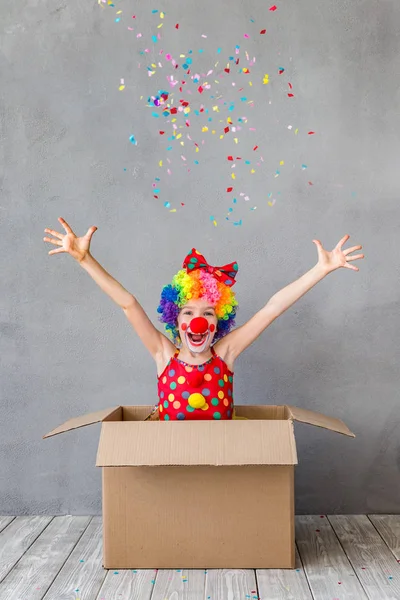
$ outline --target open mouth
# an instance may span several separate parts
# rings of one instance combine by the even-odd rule
[[[193,346],[200,346],[207,340],[209,333],[209,332],[203,333],[205,334],[192,333],[188,331],[186,333],[188,339]]]

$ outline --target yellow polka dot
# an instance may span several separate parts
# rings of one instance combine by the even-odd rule
[[[165,384],[167,380],[167,378],[165,375],[162,379],[162,382]]]
[[[209,405],[207,403],[202,407],[200,408],[204,411],[205,411],[209,409]]]
[[[162,413],[163,411],[163,406],[161,403],[159,406],[159,412]]]
[[[223,402],[225,406],[229,406],[229,400],[226,398],[224,398]]]
[[[175,409],[179,409],[181,407],[181,403],[177,400],[173,402],[173,408]]]
[[[175,397],[174,394],[170,393],[168,396],[168,400],[171,401],[173,401]]]
[[[210,381],[212,378],[211,374],[208,373],[204,375],[204,380],[206,381]]]
[[[178,381],[179,384],[183,384],[186,380],[184,376],[179,376],[177,381]]]
[[[218,393],[218,397],[221,399],[224,398],[224,393],[221,389]]]
[[[193,367],[187,366],[185,366],[186,373],[187,372],[191,372],[193,371]]]
[[[226,383],[228,380],[228,378],[226,374],[224,374],[223,378]]]

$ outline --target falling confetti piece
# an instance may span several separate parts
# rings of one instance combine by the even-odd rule
[[[308,135],[313,135],[316,133],[314,131],[310,131],[309,130]]]
[[[129,139],[132,144],[137,145],[137,141],[135,139],[134,135],[131,135]]]
[[[260,35],[266,34],[266,29],[264,29],[260,31]]]
[[[273,12],[277,10],[277,6],[275,5],[272,6],[268,9]]]

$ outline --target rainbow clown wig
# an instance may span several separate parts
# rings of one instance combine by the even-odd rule
[[[211,267],[204,257],[194,247],[184,260],[183,268],[176,273],[171,283],[163,287],[157,312],[161,314],[159,320],[165,324],[167,332],[169,332],[174,343],[181,343],[177,322],[179,313],[182,307],[186,305],[190,299],[204,299],[214,306],[218,321],[214,342],[226,335],[234,325],[234,321],[238,304],[234,293],[231,288],[234,284],[238,266],[236,262],[231,263],[222,267]]]

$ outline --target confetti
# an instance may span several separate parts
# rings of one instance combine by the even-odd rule
[[[159,74],[160,69],[171,71],[164,74],[167,89],[161,89],[148,96],[140,96],[150,109],[152,117],[166,120],[154,131],[160,135],[159,144],[170,158],[159,157],[156,161],[161,172],[172,177],[182,168],[189,173],[194,166],[199,165],[208,148],[211,139],[214,144],[219,140],[230,145],[242,143],[246,135],[253,133],[259,136],[249,117],[236,115],[240,103],[245,103],[251,110],[257,103],[247,92],[246,83],[252,88],[260,84],[259,79],[255,82],[248,77],[245,82],[236,80],[241,75],[250,75],[252,66],[256,64],[256,57],[249,54],[251,39],[254,35],[253,29],[241,35],[248,43],[248,50],[239,44],[234,45],[234,49],[222,56],[223,48],[216,48],[217,59],[202,71],[197,72],[196,57],[204,52],[204,48],[188,49],[181,53],[177,52],[177,60],[166,48],[154,47],[162,38],[168,23],[168,14],[156,9],[150,10],[151,14],[159,16],[162,22],[153,24],[158,32],[144,34],[135,32],[136,39],[145,38],[147,47],[138,49],[139,54],[144,57],[153,57],[142,67],[149,78]],[[252,139],[250,148],[258,154],[248,161],[244,157],[227,154],[226,158],[230,164],[230,177],[233,183],[255,174],[264,168],[264,160],[261,154],[262,146]],[[158,183],[152,183],[152,194],[171,212],[178,212],[186,204],[178,201],[175,209],[162,195],[160,178],[154,178]],[[223,78],[236,95],[228,100],[218,89],[220,82]],[[234,210],[231,206],[222,218],[235,226],[241,226],[243,221],[233,216]],[[115,0],[98,0],[99,5],[115,8]],[[116,10],[112,21],[123,22],[123,10]],[[125,80],[121,77],[117,90],[128,92]],[[293,130],[296,136],[300,129],[283,123],[279,127]],[[266,199],[269,206],[274,206],[276,200],[269,192]],[[289,98],[295,97],[292,83],[287,81]],[[280,169],[285,163],[281,160],[274,174],[275,179],[281,175]],[[269,73],[262,75],[262,85],[270,84]],[[250,202],[250,197],[241,191],[240,202]],[[266,35],[267,29],[255,27],[259,35]],[[180,24],[171,22],[170,29],[180,30]],[[133,146],[139,144],[132,133],[129,138]],[[283,75],[286,67],[280,66],[274,72]],[[193,101],[201,96],[201,106],[194,106]],[[269,7],[269,11],[274,12],[279,8],[275,4]],[[208,35],[197,32],[201,39],[208,40]],[[226,193],[233,193],[234,187],[225,187]],[[217,227],[217,215],[209,219]],[[274,99],[272,95],[264,104],[271,105]],[[254,211],[258,206],[247,206],[247,210]],[[244,163],[245,171],[240,173],[240,163]],[[301,164],[301,170],[307,170],[307,164]],[[268,93],[280,92],[271,88]],[[307,131],[308,135],[314,135],[315,131]],[[236,207],[237,198],[231,200]],[[249,19],[250,23],[256,23],[255,19]],[[133,27],[126,27],[129,31],[133,31]],[[131,19],[136,19],[136,15],[131,15]],[[308,185],[314,184],[309,180]]]

